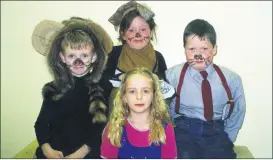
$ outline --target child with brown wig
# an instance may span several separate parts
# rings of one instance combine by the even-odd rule
[[[37,158],[100,158],[101,135],[106,123],[108,114],[107,103],[108,98],[103,95],[107,95],[107,90],[103,90],[102,86],[106,86],[108,81],[101,81],[101,75],[107,60],[107,55],[111,50],[112,46],[112,42],[107,33],[97,24],[90,20],[77,17],[72,17],[71,19],[63,21],[63,23],[59,23],[54,21],[44,20],[36,26],[32,39],[32,43],[35,49],[42,54],[46,55],[48,67],[53,76],[53,81],[46,84],[43,88],[43,103],[38,117],[35,123],[35,131],[39,146],[36,151]],[[44,39],[47,43],[43,43]]]
[[[143,67],[133,69],[125,73],[122,77],[121,85],[119,88],[114,100],[114,106],[110,116],[109,121],[103,135],[103,138],[101,148],[101,157],[104,158],[151,158],[155,159],[164,158],[177,158],[177,151],[173,126],[172,126],[169,114],[162,93],[160,89],[158,77],[147,69]]]

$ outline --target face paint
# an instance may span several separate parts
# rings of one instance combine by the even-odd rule
[[[129,43],[130,42],[135,38],[133,37],[129,38],[128,39]]]
[[[196,55],[193,57],[197,60],[203,60],[205,59],[201,56],[203,55]]]
[[[80,66],[84,65],[84,62],[79,58],[78,58],[71,64],[74,66]]]
[[[142,37],[140,33],[136,33],[135,37],[138,38]]]
[[[140,33],[139,35],[137,35],[134,37],[127,38],[129,39],[127,40],[131,42],[134,38],[141,38],[142,37]],[[145,37],[144,35],[143,39],[144,37],[144,41],[149,42],[151,38],[149,37],[151,36],[147,36]]]
[[[123,40],[125,40],[127,44],[128,44],[130,48],[140,50],[138,49],[143,49],[149,42],[150,41],[151,31],[149,27],[149,24],[142,18],[138,16],[134,18],[129,27],[125,32],[123,36]]]
[[[82,58],[78,58],[72,61],[67,63],[67,66],[70,67],[83,67],[81,66],[90,67],[91,65],[91,61],[89,60],[88,59],[85,63],[84,60],[80,59]]]
[[[195,54],[194,59],[189,59],[188,61],[189,65],[193,65],[192,66],[198,63],[202,63],[203,62],[207,65],[209,65],[211,63],[211,59],[210,56],[206,58],[202,57],[202,55],[196,55]]]
[[[144,41],[145,40],[149,42],[151,38],[150,36],[146,36],[148,37],[144,37]]]
[[[187,38],[185,48],[186,57],[188,64],[192,66],[195,69],[199,71],[200,71],[204,70],[207,66],[211,64],[213,57],[215,54],[215,49],[207,38],[201,38],[197,36],[193,35],[192,35]]]
[[[92,66],[93,61],[94,63],[93,57],[94,55],[90,46],[88,46],[88,47],[80,49],[81,50],[72,49],[69,47],[66,48],[66,53],[62,54],[60,54],[62,60],[66,65],[74,76],[80,77],[88,73]]]

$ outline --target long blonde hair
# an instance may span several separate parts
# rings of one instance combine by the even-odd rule
[[[139,74],[145,76],[151,80],[153,92],[153,99],[150,108],[149,120],[150,124],[149,143],[154,143],[159,144],[160,142],[164,144],[166,140],[165,130],[163,126],[162,122],[167,123],[171,122],[170,117],[168,110],[168,106],[166,104],[162,93],[160,89],[158,77],[147,69],[142,67],[138,67],[129,71],[124,75],[122,79],[121,84],[116,95],[114,99],[114,103],[112,112],[111,112],[109,121],[106,127],[108,127],[108,133],[107,137],[110,139],[110,143],[115,146],[121,147],[121,141],[120,143],[122,133],[126,120],[130,113],[129,108],[123,100],[124,95],[126,91],[126,83],[127,79],[133,75]]]

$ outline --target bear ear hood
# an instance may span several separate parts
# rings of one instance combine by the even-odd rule
[[[102,27],[91,20],[78,17],[72,17],[68,20],[64,20],[63,23],[51,20],[43,20],[38,23],[35,27],[31,36],[32,44],[35,50],[39,53],[43,55],[47,55],[48,49],[53,39],[53,37],[57,36],[56,34],[62,30],[65,25],[71,26],[69,27],[67,28],[73,29],[73,27],[75,27],[79,29],[81,28],[86,31],[86,27],[89,27],[89,30],[93,32],[96,36],[107,54],[111,52],[113,45],[113,43],[109,35]],[[73,24],[72,26],[69,25]]]
[[[85,19],[78,17],[72,17],[68,20],[65,20],[60,23],[55,21],[49,20],[44,20],[37,24],[33,32],[32,37],[32,44],[35,50],[42,55],[47,56],[51,52],[60,52],[58,47],[62,38],[65,34],[74,30],[81,30],[87,33],[91,38],[94,44],[94,46],[97,56],[96,62],[94,62],[91,73],[92,81],[94,84],[100,80],[102,73],[105,68],[107,61],[108,54],[112,51],[113,43],[109,35],[101,26],[89,19]]]

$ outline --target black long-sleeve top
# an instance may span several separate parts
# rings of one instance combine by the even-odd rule
[[[34,127],[35,127],[36,136],[39,144],[39,146],[36,151],[37,158],[45,158],[41,150],[41,145],[45,143],[49,143],[53,149],[57,150],[62,151],[64,156],[66,156],[78,150],[81,146],[85,144],[91,148],[91,152],[84,158],[100,158],[100,151],[101,137],[105,124],[92,123],[93,116],[89,113],[89,101],[90,95],[88,95],[88,87],[85,86],[84,77],[79,78],[74,76],[75,80],[75,87],[71,90],[65,93],[64,97],[59,100],[55,101],[50,98],[44,98],[42,106],[38,117]],[[106,103],[108,100],[108,95],[110,92],[105,91]],[[102,80],[99,82],[101,83],[108,82]],[[100,84],[106,86],[110,84]]]

